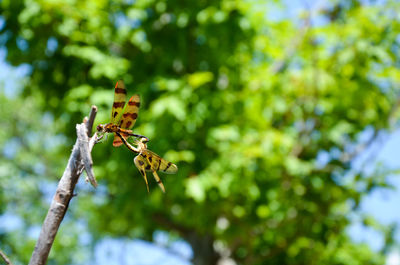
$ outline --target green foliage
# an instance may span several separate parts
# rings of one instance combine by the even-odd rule
[[[0,114],[0,147],[15,152],[0,162],[0,212],[10,212],[24,219],[23,229],[5,234],[0,231],[0,243],[15,261],[26,263],[34,246],[33,238],[24,241],[28,229],[42,222],[56,181],[65,166],[75,135],[75,126],[94,104],[100,108],[96,123],[108,122],[116,79],[124,78],[129,94],[139,93],[143,102],[134,132],[150,137],[149,148],[177,164],[180,171],[175,175],[161,175],[167,191],[165,195],[159,191],[154,181],[150,181],[150,195],[132,161],[134,155],[125,148],[113,148],[110,140],[95,146],[93,153],[95,172],[101,187],[96,191],[81,185],[57,237],[50,259],[50,264],[85,263],[90,247],[80,248],[79,234],[84,230],[79,224],[86,223],[95,242],[105,236],[151,239],[155,230],[164,230],[187,240],[193,247],[195,264],[214,264],[224,250],[239,264],[382,264],[384,256],[350,240],[346,234],[350,213],[356,210],[361,199],[375,187],[385,187],[385,177],[376,172],[369,175],[350,166],[364,143],[360,136],[370,131],[373,138],[378,132],[390,130],[399,116],[397,106],[400,75],[398,68],[400,22],[390,10],[400,8],[398,3],[389,1],[383,5],[362,6],[353,1],[320,11],[319,17],[325,21],[324,25],[300,28],[289,19],[271,23],[266,16],[269,5],[261,1],[134,1],[29,1],[1,1],[0,10],[5,23],[0,33],[1,42],[7,50],[7,61],[13,65],[30,64],[32,71],[23,83],[23,92],[14,99],[1,95]],[[325,164],[316,158],[323,152],[329,156]],[[386,236],[387,248],[391,242],[392,230]],[[219,252],[215,253],[214,245],[220,246]]]

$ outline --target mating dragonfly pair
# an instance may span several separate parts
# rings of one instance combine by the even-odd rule
[[[164,186],[156,171],[159,171],[170,174],[176,173],[178,169],[176,165],[162,158],[153,152],[147,149],[147,143],[149,140],[147,137],[133,133],[132,128],[137,120],[140,103],[140,98],[137,94],[132,96],[125,107],[126,96],[127,92],[123,81],[119,80],[115,86],[114,101],[112,108],[111,122],[107,124],[101,124],[97,126],[97,130],[101,137],[106,133],[114,133],[113,147],[118,147],[123,144],[131,151],[138,154],[134,159],[134,163],[139,170],[144,179],[149,192],[149,188],[146,173],[146,171],[151,171],[155,179],[162,191],[165,192]],[[130,144],[127,139],[130,137],[135,137],[134,145]],[[126,110],[123,113],[124,105]]]

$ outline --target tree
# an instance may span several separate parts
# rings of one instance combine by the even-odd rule
[[[74,124],[95,104],[99,106],[99,122],[108,121],[112,100],[112,86],[119,77],[124,79],[130,93],[140,93],[143,101],[135,131],[150,138],[149,148],[178,164],[179,174],[162,178],[168,191],[164,196],[153,184],[149,195],[132,161],[133,157],[126,149],[113,149],[110,143],[96,146],[93,152],[96,174],[104,192],[80,191],[64,229],[72,229],[78,220],[88,222],[94,242],[105,235],[150,239],[155,230],[164,230],[189,242],[194,250],[193,264],[215,264],[221,256],[230,256],[240,264],[331,264],[382,264],[384,255],[351,241],[344,231],[349,223],[349,213],[357,209],[360,200],[374,188],[387,185],[384,174],[355,171],[350,164],[379,134],[392,129],[398,116],[398,46],[399,21],[391,11],[399,8],[399,4],[391,1],[381,5],[361,5],[354,1],[338,1],[332,7],[320,10],[319,17],[325,23],[316,26],[306,15],[300,26],[289,20],[269,21],[265,14],[272,2],[198,1],[193,2],[171,1],[88,1],[67,4],[63,1],[3,1],[0,5],[5,23],[1,31],[3,44],[7,49],[7,61],[14,65],[25,63],[31,66],[22,94],[25,99],[16,99],[21,108],[3,109],[16,116],[29,98],[34,106],[34,115],[25,121],[22,116],[9,125],[5,140],[29,138],[29,132],[59,133],[66,144],[42,153],[44,168],[60,172],[75,134]],[[27,226],[40,223],[45,213],[41,195],[32,189],[18,199],[38,210],[34,217],[27,217]],[[67,255],[78,248],[77,236],[73,232],[69,245],[56,245],[50,261],[59,264],[71,262]],[[25,261],[32,245],[1,237],[18,260]],[[30,166],[36,164],[29,151],[27,160],[22,156],[25,146],[16,155],[15,171],[24,160]],[[46,127],[37,123],[43,113],[51,118]],[[10,204],[14,201],[3,191],[0,195],[0,201]],[[41,172],[46,184],[56,174]],[[43,186],[36,179],[28,178],[32,185]],[[24,217],[29,213],[25,207],[18,213]],[[29,124],[28,129],[21,129],[19,123]],[[17,194],[23,194],[21,187],[16,187]],[[387,242],[391,242],[391,233],[387,233]],[[10,181],[11,173],[3,177]]]

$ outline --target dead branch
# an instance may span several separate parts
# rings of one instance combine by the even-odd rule
[[[94,176],[94,174],[92,166],[93,164],[90,151],[89,148],[89,139],[86,132],[86,125],[82,123],[77,125],[77,132],[80,151],[81,156],[85,171],[86,171],[87,175],[87,180],[85,181],[89,180],[93,187],[97,187],[97,182]],[[95,138],[96,134],[94,137],[91,138]]]
[[[77,125],[77,130],[78,138],[74,146],[66,168],[59,182],[56,192],[44,221],[39,237],[29,263],[29,265],[44,265],[46,262],[60,224],[63,219],[68,208],[69,203],[74,194],[74,189],[81,173],[84,168],[84,164],[82,161],[82,157],[87,157],[85,158],[89,164],[87,169],[92,173],[90,163],[91,160],[90,153],[94,145],[96,134],[94,135],[88,145],[87,132],[91,131],[97,111],[96,107],[93,105],[88,119],[84,119],[87,122]],[[82,134],[86,135],[86,138],[82,138]],[[89,153],[82,154],[82,150]]]

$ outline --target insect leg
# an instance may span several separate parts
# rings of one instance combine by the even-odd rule
[[[126,140],[124,136],[122,136],[119,132],[115,132],[117,136],[118,135],[120,137],[123,142],[128,148],[129,149],[134,152],[137,153],[141,152],[140,151],[139,149],[133,146]]]
[[[150,140],[145,136],[133,133],[132,130],[122,129],[124,128],[119,128],[119,132],[129,136],[132,136],[138,138],[145,139],[146,143],[147,142]]]

